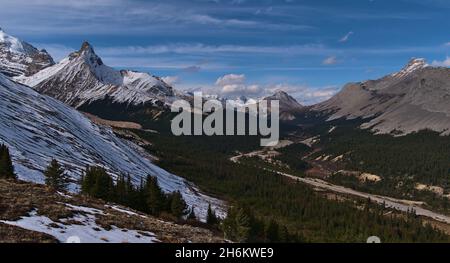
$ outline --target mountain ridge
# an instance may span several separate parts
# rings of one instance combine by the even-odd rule
[[[100,57],[96,54],[93,47],[87,42],[84,41],[79,51],[74,52],[55,65],[44,69],[34,75],[27,77],[19,77],[15,79],[24,84],[32,87],[39,92],[56,98],[76,108],[80,107],[91,102],[110,98],[115,102],[126,104],[141,105],[148,103],[153,104],[169,102],[175,98],[173,88],[167,84],[160,78],[146,73],[127,70],[116,70],[104,64]]]
[[[450,96],[450,68],[430,66],[422,59],[413,59],[400,71],[375,80],[346,84],[341,91],[330,99],[326,101],[312,106],[313,110],[329,114],[328,120],[343,118],[350,119],[359,118],[371,120],[364,123],[361,127],[371,130],[376,133],[384,134],[395,133],[396,135],[407,134],[427,129],[446,135],[450,135],[450,107],[448,103]]]

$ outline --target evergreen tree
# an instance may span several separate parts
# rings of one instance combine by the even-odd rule
[[[114,193],[115,197],[115,201],[120,204],[125,204],[128,202],[126,182],[125,181],[124,175],[120,175],[117,179]]]
[[[275,220],[271,219],[268,224],[265,231],[266,240],[269,242],[278,242],[279,240],[279,226]]]
[[[207,217],[206,220],[207,224],[214,225],[218,223],[218,218],[216,216],[215,212],[212,208],[210,204],[209,204],[207,213]]]
[[[223,220],[222,225],[222,229],[224,232],[225,238],[241,243],[243,242],[247,242],[250,236],[250,219],[243,208],[236,208],[232,207],[228,212],[227,217]]]
[[[44,173],[46,186],[47,185],[58,191],[62,191],[66,189],[68,183],[68,179],[66,175],[65,174],[64,170],[57,161],[58,160],[52,159],[51,163],[49,165]]]
[[[88,167],[85,172],[83,177],[82,188],[82,193],[93,197],[102,199],[106,201],[111,201],[114,196],[114,189],[115,187],[112,179],[105,169],[100,167]]]
[[[178,191],[171,193],[171,212],[175,217],[179,219],[183,216],[186,215],[187,210],[187,206],[180,192]]]
[[[158,182],[156,177],[148,176],[147,179],[145,188],[146,190],[147,196],[147,200],[148,212],[153,215],[159,215],[162,210],[164,209],[165,200],[165,196],[160,187],[159,186]]]
[[[6,145],[2,144],[1,146],[0,144],[0,178],[11,179],[17,179],[17,177],[14,172],[14,168],[12,162],[8,147]]]

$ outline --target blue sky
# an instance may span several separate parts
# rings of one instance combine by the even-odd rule
[[[80,47],[82,41],[88,40],[107,64],[114,67],[147,71],[155,75],[163,76],[178,89],[200,89],[230,97],[244,95],[256,97],[281,89],[288,91],[302,103],[309,104],[326,99],[348,82],[377,78],[401,68],[413,57],[424,57],[430,64],[450,66],[450,1],[444,0],[288,0],[192,0],[136,1],[126,0],[71,0],[61,1],[39,0],[2,0],[0,4],[0,27],[10,34],[21,38],[41,48],[45,48],[58,60]]]

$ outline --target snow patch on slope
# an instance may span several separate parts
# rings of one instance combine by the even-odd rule
[[[149,232],[124,229],[119,228],[112,225],[110,230],[106,230],[97,224],[95,214],[87,212],[83,214],[77,213],[74,217],[60,220],[62,222],[56,222],[45,216],[39,216],[36,210],[33,210],[29,215],[16,221],[7,221],[1,220],[0,222],[11,225],[20,227],[29,230],[48,234],[54,237],[59,241],[63,243],[67,242],[70,238],[77,237],[81,243],[152,243],[159,242],[154,233]]]

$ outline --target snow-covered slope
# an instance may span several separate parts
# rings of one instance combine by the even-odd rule
[[[99,100],[110,99],[114,102],[137,105],[147,103],[154,104],[158,102],[169,103],[175,98],[173,89],[160,78],[144,73],[136,72],[125,70],[118,71],[105,65],[99,57],[95,54],[94,50],[90,44],[85,41],[79,51],[73,53],[54,66],[45,69],[30,77],[20,77],[15,79],[24,84],[32,87],[41,93],[49,95],[77,108],[87,103]]]
[[[422,59],[413,59],[400,71],[377,80],[371,80],[360,83],[351,83],[346,85],[343,90],[329,100],[314,106],[314,110],[327,112],[331,114],[330,119],[337,119],[342,117],[349,118],[372,118],[361,126],[365,128],[369,128],[378,133],[385,133],[406,134],[426,129],[433,130],[443,134],[450,134],[450,69],[442,67],[431,67]]]
[[[29,44],[7,34],[0,28],[0,72],[10,76],[17,76],[24,75],[28,76],[34,74],[42,69],[53,65],[54,62],[50,55],[44,50],[39,50]]]
[[[29,87],[18,84],[1,74],[0,75],[0,142],[6,143],[10,148],[16,172],[22,180],[37,182],[43,182],[42,172],[53,157],[61,162],[68,171],[68,175],[74,179],[78,179],[87,165],[99,165],[105,167],[111,174],[116,175],[121,173],[131,175],[135,183],[140,183],[140,178],[149,175],[157,176],[161,187],[166,191],[180,190],[189,205],[195,205],[198,214],[205,214],[209,203],[219,206],[219,201],[200,194],[182,178],[169,173],[153,164],[134,149],[113,134],[109,128],[96,126],[80,113],[72,108],[57,100],[38,93]]]

